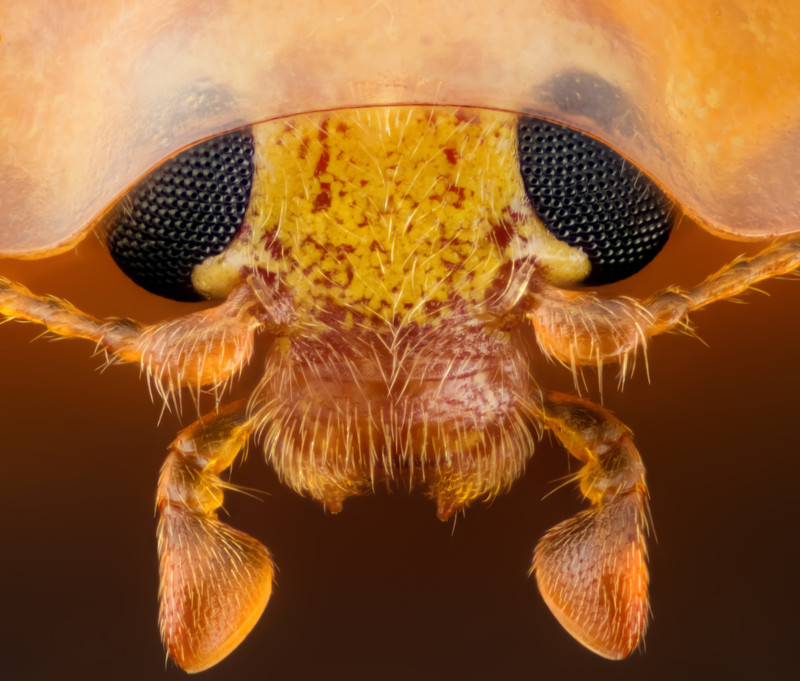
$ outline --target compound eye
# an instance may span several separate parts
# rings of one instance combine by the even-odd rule
[[[591,270],[583,284],[597,285],[615,282],[634,274],[650,262],[666,243],[673,223],[674,205],[656,185],[637,168],[603,143],[565,126],[529,117],[520,117],[518,124],[518,154],[522,179],[529,200],[535,212],[545,226],[556,238],[582,250],[589,259]]]
[[[152,293],[175,300],[194,301],[204,299],[192,286],[191,275],[194,267],[209,257],[220,254],[231,241],[241,226],[249,202],[253,178],[253,139],[249,131],[243,130],[212,138],[181,153],[163,164],[135,186],[113,211],[107,223],[106,241],[112,256],[120,268],[136,283]]]

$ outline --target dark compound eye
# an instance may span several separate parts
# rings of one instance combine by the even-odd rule
[[[152,293],[176,300],[188,301],[204,299],[192,288],[191,275],[194,266],[224,250],[241,226],[249,202],[253,176],[254,140],[248,131],[238,131],[204,141],[165,163],[134,187],[109,218],[106,240],[112,256],[120,268],[135,282]]]
[[[536,214],[556,238],[584,251],[590,260],[591,271],[583,283],[593,285],[611,283],[632,275],[650,262],[666,243],[673,223],[674,206],[659,188],[634,166],[604,144],[570,128],[535,118],[520,117],[518,125],[518,151],[521,174],[527,195]]]

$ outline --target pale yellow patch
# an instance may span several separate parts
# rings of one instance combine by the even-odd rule
[[[223,297],[254,268],[278,275],[292,296],[297,315],[311,319],[321,311],[346,310],[345,323],[352,325],[355,319],[423,323],[446,314],[458,301],[475,310],[489,303],[490,294],[505,284],[497,281],[503,264],[532,255],[549,280],[562,284],[578,281],[589,273],[585,254],[554,239],[532,213],[525,198],[516,157],[516,115],[496,111],[445,107],[387,107],[318,113],[269,122],[253,128],[257,152],[252,199],[245,218],[246,227],[224,253],[194,268],[193,285],[211,297]]]

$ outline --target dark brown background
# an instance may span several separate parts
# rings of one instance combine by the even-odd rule
[[[541,501],[573,464],[546,437],[522,481],[491,505],[477,504],[456,522],[440,523],[427,499],[400,493],[350,500],[340,516],[325,515],[316,503],[282,488],[257,451],[234,470],[233,481],[264,491],[257,499],[234,493],[225,501],[233,524],[264,540],[279,565],[275,592],[263,618],[239,649],[202,679],[518,679],[545,678],[638,679],[792,677],[797,672],[798,602],[798,414],[800,281],[774,281],[763,286],[770,297],[751,292],[745,305],[722,303],[693,316],[703,343],[685,336],[660,337],[650,345],[650,385],[642,368],[621,394],[608,370],[605,403],[633,429],[648,469],[657,538],[651,545],[653,622],[643,651],[620,663],[605,662],[575,644],[548,613],[526,572],[537,537],[580,507],[575,489],[563,489]],[[180,422],[151,401],[135,366],[113,367],[103,373],[87,342],[31,340],[40,330],[29,325],[9,324],[0,327],[0,432],[2,436],[0,603],[0,676],[5,679],[179,679],[184,674],[165,662],[157,631],[157,568],[153,503],[158,469]],[[0,262],[0,271],[41,292],[57,293],[93,314],[158,320],[192,308],[159,300],[127,282],[92,237],[76,251],[39,263]],[[746,246],[717,240],[684,223],[651,269],[614,288],[640,295],[670,283],[693,284]],[[570,376],[541,360],[537,366],[542,385],[569,390]],[[589,373],[594,398],[597,380]]]

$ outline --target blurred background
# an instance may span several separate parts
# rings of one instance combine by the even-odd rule
[[[202,676],[203,680],[272,678],[381,679],[589,678],[599,680],[702,678],[796,678],[800,582],[797,578],[798,530],[798,414],[800,281],[776,280],[745,296],[746,304],[720,303],[692,317],[702,341],[680,334],[656,338],[649,348],[649,382],[643,365],[619,393],[613,367],[606,370],[603,401],[632,429],[648,470],[656,535],[650,545],[653,618],[644,649],[623,662],[607,662],[580,648],[550,615],[527,574],[535,542],[547,529],[582,507],[576,489],[566,486],[543,499],[576,464],[546,436],[514,490],[489,505],[476,504],[453,522],[439,523],[429,499],[400,492],[349,500],[338,517],[281,486],[257,449],[233,469],[232,482],[260,490],[255,497],[229,493],[225,504],[231,523],[267,544],[278,566],[277,585],[264,616],[237,651]],[[2,678],[17,680],[71,679],[168,680],[186,676],[165,660],[157,630],[157,568],[154,505],[156,479],[170,440],[194,415],[162,414],[135,366],[103,367],[87,341],[35,339],[40,328],[11,322],[0,327],[0,427],[3,468],[0,484],[0,577]],[[197,308],[161,300],[128,283],[93,236],[75,251],[40,262],[1,261],[0,272],[41,293],[56,293],[96,316],[123,316],[153,323]],[[642,296],[670,284],[692,285],[753,245],[719,241],[684,220],[651,268],[607,291]],[[541,386],[572,391],[571,375],[539,357],[534,368]],[[587,372],[588,396],[599,400],[596,374]]]

